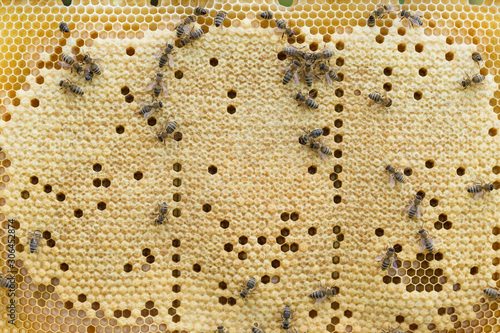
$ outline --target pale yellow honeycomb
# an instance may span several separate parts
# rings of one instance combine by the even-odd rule
[[[498,304],[486,298],[482,292],[488,283],[500,287],[500,227],[497,210],[500,195],[494,192],[475,202],[464,190],[478,177],[493,182],[499,182],[498,140],[500,61],[498,1],[475,6],[465,1],[417,1],[405,8],[424,12],[424,28],[410,29],[393,14],[370,29],[365,22],[378,1],[298,1],[288,9],[273,1],[251,2],[163,1],[157,9],[145,1],[77,1],[69,8],[50,1],[1,2],[0,12],[1,199],[1,273],[6,274],[7,218],[17,218],[16,326],[7,325],[7,294],[1,294],[0,332],[212,332],[221,321],[232,332],[250,332],[253,322],[261,322],[268,333],[280,331],[280,312],[289,304],[295,315],[291,324],[301,332],[372,332],[391,325],[412,332],[500,332]],[[316,80],[318,111],[301,110],[290,96],[300,88],[281,85],[285,42],[269,28],[275,26],[257,16],[267,9],[288,20],[299,35],[294,41],[313,50],[327,48],[335,51],[334,63],[341,68],[343,80],[330,87]],[[190,14],[196,4],[209,8],[209,16],[198,18],[198,24],[209,32],[193,44],[176,51],[174,70],[165,70],[171,95],[164,109],[147,122],[138,116],[139,103],[151,97],[144,91],[158,63],[153,56],[172,35],[176,20]],[[79,81],[86,95],[74,98],[62,93],[57,85],[62,76],[75,77],[57,66],[61,54],[87,53],[104,60],[105,72],[91,83]],[[421,226],[400,214],[416,191],[425,191],[423,222],[432,235],[443,240],[435,254],[417,254],[416,231]],[[334,153],[326,162],[297,143],[302,128],[324,128],[326,140]],[[480,68],[469,58],[474,51],[481,52],[485,60],[479,72],[488,76],[484,84],[462,91],[457,80]],[[401,268],[383,273],[374,259],[388,243],[395,245]],[[407,183],[392,189],[383,170],[386,161],[407,168]],[[339,295],[317,306],[307,297],[320,283],[338,286]],[[169,116],[181,126],[166,146],[157,144],[153,135]],[[371,109],[367,94],[385,90],[395,103],[388,109]],[[158,227],[152,224],[158,203],[165,200],[170,208],[169,223]],[[258,291],[244,302],[237,291],[252,275],[258,279]],[[43,233],[40,252],[29,254],[27,231],[40,229]],[[214,29],[213,19],[220,8],[229,13],[223,29]],[[56,28],[62,19],[70,24],[71,36],[65,36]]]

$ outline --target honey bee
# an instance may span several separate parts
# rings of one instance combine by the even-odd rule
[[[200,29],[193,30],[189,35],[189,39],[192,41],[193,41],[199,38],[205,33],[204,30],[200,28]]]
[[[187,36],[189,33],[189,27],[190,27],[192,23],[196,22],[197,20],[195,16],[190,15],[175,27],[176,33],[176,37],[179,38],[183,37],[185,33]]]
[[[282,316],[281,314],[282,320],[283,321],[281,325],[281,326],[284,330],[288,330],[290,327],[290,321],[293,317],[289,306],[287,305],[284,310]]]
[[[417,12],[413,14],[409,11],[403,9],[400,14],[401,16],[401,20],[403,19],[407,19],[410,26],[413,27],[414,25],[421,26],[423,25],[423,23],[420,17],[422,16],[422,13],[421,12]]]
[[[393,266],[397,271],[398,267],[396,262],[397,256],[393,247],[389,245],[385,247],[387,252],[380,255],[375,258],[376,262],[382,261],[381,267],[382,271],[388,270],[387,269],[391,266]]]
[[[9,279],[5,278],[0,274],[0,287],[8,289],[13,289],[15,287],[14,284]]]
[[[227,14],[226,12],[221,10],[222,11],[218,11],[214,19],[215,26],[218,27],[222,25],[226,18]]]
[[[369,94],[369,98],[375,102],[373,106],[374,107],[381,107],[379,106],[390,107],[392,104],[392,100],[385,95],[383,98],[379,92],[374,92],[376,93],[371,93]]]
[[[93,76],[93,74],[101,75],[102,73],[102,69],[95,63],[101,61],[98,59],[92,59],[89,54],[87,54],[83,57],[83,61],[85,65],[85,78],[87,81],[92,80]]]
[[[421,217],[421,203],[423,199],[423,197],[417,194],[411,201],[409,205],[404,209],[404,213],[408,213],[408,217],[411,219],[416,217],[418,219],[422,218]]]
[[[300,92],[298,92],[295,96],[296,101],[300,102],[299,103],[298,106],[304,105],[307,107],[314,109],[318,109],[318,105],[314,102],[310,95],[307,97]]]
[[[313,140],[319,137],[323,134],[323,129],[316,129],[310,132],[305,130],[306,129],[301,129],[307,134],[302,135],[299,139],[299,143],[302,145],[306,145],[310,140]]]
[[[472,77],[472,82],[476,84],[478,84],[485,80],[485,76],[484,76],[480,74],[474,74]]]
[[[475,51],[472,55],[472,60],[476,62],[478,65],[479,66],[480,66],[480,62],[483,61],[483,60],[480,53],[476,52]]]
[[[271,20],[273,18],[273,14],[270,10],[264,12],[259,15],[260,17],[267,20]]]
[[[321,141],[317,142],[313,140],[313,141],[310,142],[309,147],[314,150],[316,150],[322,159],[322,160],[327,161],[327,156],[331,156],[332,155],[332,151],[322,142]]]
[[[314,62],[317,60],[327,60],[329,63],[330,57],[331,59],[334,55],[334,52],[328,49],[323,49],[322,51],[313,53],[311,56],[311,60]]]
[[[371,27],[375,26],[376,22],[375,16],[372,14],[370,14],[368,20],[367,19],[367,24],[370,28]]]
[[[298,48],[294,46],[288,45],[283,52],[285,53],[285,55],[297,58],[302,58],[306,59],[303,57],[307,54]]]
[[[425,250],[432,254],[435,250],[434,245],[440,244],[440,240],[434,238],[430,236],[427,230],[423,229],[423,227],[416,233],[420,236],[419,243],[419,253],[421,253]]]
[[[178,126],[177,122],[175,121],[169,123],[169,121],[166,121],[164,125],[164,129],[160,130],[160,132],[158,132],[156,136],[160,143],[161,142],[166,143],[166,139],[172,134],[173,134],[176,129]]]
[[[166,86],[163,82],[163,74],[159,73],[158,72],[154,78],[153,78],[151,83],[146,87],[146,91],[153,90],[154,95],[157,99],[162,91],[167,97],[168,95],[168,90]]]
[[[206,9],[203,8],[199,6],[197,6],[194,10],[194,14],[198,16],[202,16],[207,14],[207,13]]]
[[[240,292],[240,296],[245,299],[245,298],[249,296],[249,295],[252,291],[253,287],[254,289],[256,285],[256,280],[253,276],[244,286],[244,289]]]
[[[387,165],[385,169],[389,174],[389,178],[391,186],[394,187],[395,185],[395,180],[397,180],[399,182],[404,183],[405,182],[403,174],[398,170],[397,170],[393,167],[391,165]]]
[[[295,84],[297,85],[299,80],[298,73],[299,68],[301,64],[297,61],[295,60],[290,63],[290,64],[284,76],[282,81],[283,85],[285,85],[289,83],[293,76]]]
[[[168,42],[167,42],[164,48],[154,55],[155,58],[160,58],[159,61],[159,68],[160,68],[164,67],[167,63],[168,62],[169,67],[173,68],[174,62],[172,57],[174,46],[174,45]]]
[[[391,328],[390,324],[389,326],[388,324],[388,329],[386,332],[383,328],[382,331],[382,333],[404,333],[404,332],[399,330],[399,326],[395,328]]]
[[[483,291],[486,295],[494,300],[500,300],[500,290],[491,286],[489,284],[487,285],[491,288],[485,289]]]
[[[158,216],[155,220],[154,222],[158,225],[160,225],[164,223],[165,221],[168,222],[168,218],[167,216],[168,212],[168,208],[166,202],[162,202],[164,203],[158,205],[158,207],[159,213],[154,213],[150,215],[156,215]]]
[[[322,71],[326,78],[328,86],[329,85],[333,84],[332,80],[336,81],[340,81],[340,79],[336,72],[337,69],[338,71],[338,67],[331,67],[327,65],[325,64],[327,63],[320,63],[319,65],[319,69]]]
[[[468,86],[472,86],[473,82],[474,84],[478,84],[484,81],[485,77],[483,75],[479,74],[474,74],[472,77],[472,78],[467,74],[466,73],[466,77],[459,81],[458,81],[465,90]]]
[[[69,33],[70,31],[70,30],[67,23],[63,22],[60,22],[59,26],[59,30],[64,33]]]
[[[314,76],[319,79],[319,77],[314,73],[313,72],[312,68],[313,62],[311,61],[306,61],[304,70],[304,74],[306,85],[309,87],[311,87],[313,82],[313,76]]]
[[[494,190],[495,188],[493,184],[491,183],[486,183],[481,180],[478,179],[475,185],[472,186],[467,189],[467,192],[475,194],[473,199],[478,199],[482,197],[486,192],[490,192]]]
[[[229,333],[229,330],[223,327],[223,321],[219,326],[218,325],[216,330],[214,330],[214,333]]]
[[[67,69],[71,69],[71,73],[74,68],[78,75],[79,74],[81,73],[83,69],[80,64],[80,63],[70,56],[65,54],[62,54],[61,56],[61,60],[63,60],[57,63],[62,67]]]
[[[150,117],[153,113],[163,107],[163,103],[161,101],[157,101],[159,102],[149,103],[143,106],[141,110],[139,111],[139,115],[140,115],[144,116],[144,119],[146,119]]]
[[[383,19],[387,13],[388,16],[395,9],[392,5],[388,4],[383,5],[379,3],[376,10],[371,13],[368,20],[368,26],[371,27],[375,26],[377,18],[378,19]]]
[[[265,331],[262,326],[261,324],[255,323],[254,322],[254,327],[252,327],[252,333],[265,333]]]
[[[33,253],[34,253],[39,245],[40,240],[42,236],[42,235],[41,231],[37,230],[33,232],[29,232],[29,236],[28,234],[30,240],[29,244],[30,252]]]
[[[334,296],[336,295],[336,291],[334,286],[330,287],[324,286],[320,283],[320,290],[314,292],[309,295],[309,297],[316,300],[315,303],[320,303],[324,301],[326,299],[330,300],[330,296]]]
[[[277,28],[283,31],[282,38],[286,33],[287,37],[292,37],[296,34],[295,33],[288,25],[285,21],[280,19],[276,19],[275,21]]]
[[[69,91],[74,94],[77,95],[84,95],[84,93],[83,89],[72,83],[69,79],[65,78],[65,80],[61,80],[59,84],[62,90],[64,88],[66,92]]]

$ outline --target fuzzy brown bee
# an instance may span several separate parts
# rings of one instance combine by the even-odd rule
[[[500,291],[498,288],[494,288],[488,285],[491,288],[485,289],[483,291],[486,295],[494,300],[500,300]]]
[[[331,67],[327,65],[325,64],[327,63],[320,63],[319,65],[319,69],[322,71],[326,78],[328,86],[329,84],[330,86],[333,82],[334,81],[340,81],[340,79],[337,73],[335,71],[339,69],[336,67]]]
[[[403,174],[390,165],[387,165],[385,169],[389,174],[389,178],[391,186],[393,187],[395,186],[395,182],[396,180],[401,183],[403,183],[405,182]]]
[[[409,205],[404,209],[404,213],[408,213],[408,217],[411,219],[416,217],[418,219],[422,218],[421,217],[421,203],[423,199],[423,197],[417,194],[411,201]]]
[[[166,86],[163,81],[163,74],[159,73],[158,72],[154,78],[153,78],[151,83],[146,87],[146,91],[153,90],[154,95],[157,99],[162,92],[166,95],[168,96],[168,90]]]
[[[163,103],[161,101],[157,101],[159,102],[150,103],[143,106],[139,112],[139,115],[141,115],[146,119],[150,117],[155,111],[157,111],[163,107]]]
[[[336,295],[336,291],[334,286],[330,287],[324,286],[320,283],[320,290],[314,292],[309,295],[309,297],[316,300],[315,303],[320,303],[324,301],[327,297],[330,301],[330,296],[334,296]]]
[[[476,52],[475,51],[472,55],[472,60],[476,62],[478,66],[480,66],[480,62],[483,61],[483,60],[480,53]]]
[[[190,15],[179,24],[175,27],[176,32],[176,36],[177,38],[181,38],[185,35],[189,35],[189,28],[192,24],[193,23],[197,21],[196,17],[191,15]]]
[[[74,94],[79,95],[84,95],[84,93],[83,89],[72,83],[69,79],[65,79],[60,81],[59,85],[61,88],[62,89],[64,88],[66,92],[68,91]]]
[[[401,16],[401,20],[405,19],[409,20],[408,21],[409,26],[413,27],[414,25],[418,26],[422,26],[424,24],[423,23],[420,17],[422,16],[422,13],[421,12],[417,12],[414,14],[413,15],[410,11],[406,10],[403,9],[400,14]]]
[[[434,238],[429,235],[428,231],[422,228],[416,233],[420,236],[419,243],[419,253],[421,253],[425,250],[427,250],[430,254],[434,253],[435,249],[434,245],[440,244],[440,240]]]
[[[214,19],[214,23],[216,27],[218,27],[222,25],[226,18],[227,14],[226,12],[221,10],[222,11],[218,11]]]
[[[264,19],[269,20],[273,19],[273,14],[270,10],[266,11],[260,14],[259,16]]]
[[[315,103],[311,97],[312,96],[307,97],[301,93],[300,92],[295,95],[296,102],[297,101],[299,102],[298,106],[304,105],[307,107],[314,109],[318,109],[318,105]]]
[[[245,298],[249,296],[249,295],[255,287],[256,285],[256,279],[253,277],[249,279],[249,280],[241,291],[240,294],[241,297],[245,299]]]
[[[70,31],[68,24],[64,22],[60,22],[59,26],[59,30],[64,33],[69,33]]]
[[[202,16],[207,14],[207,13],[206,9],[203,8],[199,6],[197,6],[194,10],[194,14],[198,16]]]
[[[381,270],[382,268],[382,271],[388,270],[389,266],[393,266],[395,268],[393,269],[398,269],[397,263],[396,262],[397,256],[393,247],[389,245],[387,246],[386,247],[386,253],[384,253],[380,255],[375,258],[376,261],[382,261]]]
[[[283,85],[287,85],[291,80],[293,76],[294,80],[294,81],[297,86],[299,80],[298,73],[299,68],[301,65],[299,61],[293,60],[295,61],[292,61],[282,80]]]
[[[164,129],[157,133],[157,140],[158,138],[159,142],[166,143],[166,139],[172,134],[173,134],[176,129],[178,126],[177,122],[175,121],[169,123],[167,120],[164,125]]]
[[[480,180],[476,181],[476,185],[472,186],[467,189],[467,192],[474,194],[474,199],[478,199],[482,197],[485,193],[493,191],[495,188],[493,184],[491,183],[486,183]]]
[[[30,241],[29,244],[30,252],[33,253],[35,252],[39,245],[40,240],[42,236],[42,235],[41,231],[37,230],[33,232],[31,232],[29,233],[29,237]]]
[[[68,69],[75,70],[77,74],[80,74],[83,70],[83,69],[79,62],[70,56],[62,53],[61,58],[62,61],[58,62],[59,65],[64,68]]]
[[[154,55],[155,58],[160,58],[159,61],[159,68],[163,67],[168,63],[170,67],[173,67],[174,63],[172,56],[174,47],[174,45],[168,42],[167,42],[164,48]]]
[[[154,222],[158,225],[160,225],[164,223],[165,221],[168,222],[168,218],[167,216],[168,212],[168,208],[166,202],[162,202],[164,203],[158,205],[158,208],[159,212],[150,215],[156,215],[158,216],[155,220]]]
[[[15,287],[14,284],[9,279],[5,278],[0,274],[0,287],[2,288],[11,289]]]
[[[288,25],[285,21],[280,19],[276,19],[275,21],[276,25],[279,29],[283,31],[282,38],[286,33],[287,37],[292,37],[296,34],[294,32]]]

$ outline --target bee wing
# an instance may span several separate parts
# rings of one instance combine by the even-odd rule
[[[145,113],[144,113],[143,117],[144,115],[144,119],[148,119],[155,111],[155,109],[151,109],[151,110]]]
[[[417,207],[416,218],[419,219],[421,218],[421,207],[420,205]]]
[[[327,82],[328,85],[332,85],[332,81],[329,75],[328,74],[327,72],[325,75]]]
[[[67,69],[71,69],[72,67],[73,66],[69,65],[66,63],[62,61],[59,61],[58,64],[62,67]]]
[[[410,17],[409,20],[415,25],[420,26],[420,23],[417,17]]]
[[[410,205],[409,205],[404,209],[403,213],[408,213],[409,211],[413,206],[413,202],[411,202]]]
[[[169,95],[168,90],[164,82],[162,82],[161,85],[163,91],[167,96]]]
[[[154,58],[158,58],[162,56],[161,55],[165,52],[164,51],[162,48],[159,52],[153,55]]]
[[[393,268],[397,270],[398,268],[398,266],[396,262],[396,256],[394,256],[394,258],[393,256],[391,260],[392,262],[392,266],[395,267]]]
[[[481,191],[479,192],[474,195],[474,199],[478,199],[484,196],[485,192],[486,191]]]
[[[155,80],[151,80],[153,81],[146,87],[146,91],[148,91],[152,89],[153,89],[154,85],[156,81]]]
[[[169,58],[169,59],[168,63],[171,68],[173,68],[174,63],[172,55],[170,53]]]
[[[389,177],[391,186],[394,187],[395,187],[395,178],[393,174],[390,174]]]
[[[375,109],[381,107],[382,104],[380,103],[376,103],[372,105],[372,106],[370,107]]]
[[[423,12],[419,11],[416,12],[412,15],[415,16],[419,17],[423,16]]]
[[[326,161],[328,160],[327,156],[318,150],[318,154],[319,154],[322,160]]]
[[[437,238],[429,237],[428,237],[432,244],[435,245],[440,244],[441,242],[441,240]]]
[[[421,237],[419,241],[419,253],[422,253],[424,250],[426,246],[425,245],[425,239]]]
[[[316,300],[315,303],[318,304],[324,301],[327,297],[326,293],[325,296]]]
[[[295,85],[298,85],[299,81],[299,74],[298,69],[296,72],[295,70],[294,77],[294,81]]]
[[[384,254],[382,254],[378,256],[375,258],[375,261],[382,261],[385,257],[386,255]]]

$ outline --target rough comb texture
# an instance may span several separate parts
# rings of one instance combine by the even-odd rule
[[[424,11],[424,28],[410,29],[393,14],[370,29],[365,22],[377,4],[365,2],[340,3],[308,2],[287,9],[270,3],[202,3],[210,12],[197,23],[208,32],[192,44],[174,51],[174,69],[162,68],[171,96],[161,98],[165,107],[146,122],[139,114],[140,102],[152,100],[145,88],[158,70],[158,59],[152,56],[174,36],[174,26],[199,3],[165,3],[155,9],[144,2],[78,3],[71,7],[52,7],[54,1],[17,7],[3,0],[0,10],[0,127],[3,139],[1,158],[1,272],[6,276],[7,218],[17,219],[16,327],[8,326],[6,312],[1,309],[0,332],[212,332],[221,322],[231,332],[250,332],[253,322],[261,322],[267,332],[280,332],[280,313],[288,304],[294,315],[291,326],[302,332],[372,332],[389,325],[413,332],[487,332],[500,330],[498,304],[486,299],[482,291],[489,284],[500,288],[498,207],[500,200],[497,190],[476,201],[465,191],[477,178],[498,183],[498,69],[499,14],[495,5],[471,6],[465,2],[413,4],[408,9]],[[289,21],[298,36],[288,41],[315,51],[328,48],[336,52],[331,64],[340,67],[341,80],[328,87],[323,80],[313,82],[318,110],[304,110],[291,98],[296,91],[309,92],[304,83],[282,86],[283,69],[290,62],[282,52],[286,44],[258,14],[268,8]],[[402,210],[419,190],[424,193],[422,222],[431,235],[442,240],[434,254],[418,254],[417,231],[422,225],[402,215]],[[103,60],[104,72],[89,83],[57,65],[61,54],[88,54]],[[304,129],[324,128],[323,141],[334,151],[327,162],[297,142]],[[395,248],[400,269],[383,272],[375,259],[390,242]],[[318,305],[307,297],[320,283],[337,286],[338,295]],[[385,169],[387,162],[405,169],[406,182],[391,189]],[[180,126],[164,146],[154,136],[167,120],[175,120]],[[65,94],[57,84],[66,76],[86,91],[84,97]],[[394,102],[390,108],[372,108],[368,93],[385,92]],[[458,82],[465,74],[480,72],[487,77],[483,83],[463,90]],[[243,301],[237,293],[252,275],[257,281],[257,291]],[[159,203],[165,201],[169,207],[168,224],[153,225]],[[37,252],[30,255],[28,232],[38,230],[44,234]],[[222,29],[215,29],[212,20],[220,8],[229,13]],[[65,37],[57,28],[64,19],[72,31]],[[485,60],[479,68],[470,57],[477,50]],[[2,291],[2,308],[10,299]]]

